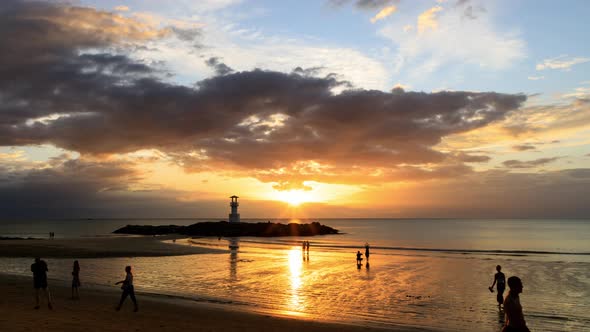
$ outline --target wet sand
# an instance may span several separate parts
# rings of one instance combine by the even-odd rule
[[[32,278],[4,275],[0,274],[0,291],[3,295],[0,300],[0,331],[105,331],[109,332],[122,331],[235,331],[340,331],[346,332],[367,331],[385,331],[375,328],[338,324],[331,324],[313,321],[271,316],[253,313],[241,312],[231,306],[213,305],[175,298],[137,293],[140,311],[135,314],[129,298],[119,313],[113,310],[121,294],[117,286],[96,288],[84,287],[80,288],[80,300],[69,300],[70,288],[63,286],[67,283],[49,280],[49,285],[54,301],[54,309],[50,311],[45,304],[38,310],[33,309],[34,303]],[[387,331],[425,331],[409,328],[391,329]]]
[[[171,256],[190,255],[194,254],[227,252],[226,250],[189,246],[185,246],[162,242],[170,237],[107,237],[103,238],[82,238],[60,239],[38,239],[0,240],[0,257],[36,257],[36,256],[48,258],[96,258],[119,257],[138,257]]]

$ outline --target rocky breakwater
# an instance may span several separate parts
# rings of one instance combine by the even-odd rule
[[[202,222],[193,224],[188,226],[166,225],[157,226],[147,225],[128,225],[114,231],[113,233],[120,234],[149,235],[157,235],[178,234],[190,236],[213,236],[236,237],[244,236],[263,237],[298,236],[308,236],[334,234],[339,234],[338,230],[328,226],[315,222],[303,224],[293,223],[286,224],[266,222],[254,223],[229,223],[225,221],[217,222]]]

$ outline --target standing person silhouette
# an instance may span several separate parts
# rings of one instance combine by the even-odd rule
[[[511,276],[507,282],[510,289],[504,301],[505,321],[505,325],[502,332],[530,332],[525,322],[522,307],[520,303],[519,295],[523,290],[523,285],[521,279],[515,276]]]
[[[72,279],[72,299],[79,299],[79,294],[78,289],[81,285],[79,277],[80,269],[79,263],[76,259],[73,264]]]
[[[368,264],[370,252],[369,245],[367,242],[365,245],[365,256],[367,260],[367,262]]]
[[[491,292],[493,292],[493,288],[497,283],[497,297],[498,307],[500,308],[504,301],[503,294],[505,290],[505,283],[506,281],[504,273],[501,272],[501,266],[497,264],[496,268],[497,272],[494,276],[494,280],[492,285],[488,288]]]
[[[121,288],[123,291],[120,301],[116,308],[118,312],[128,295],[134,304],[134,312],[138,312],[138,306],[134,291],[133,280],[133,275],[131,272],[131,266],[126,266],[125,270],[126,272],[126,276],[124,280],[116,282],[115,285],[122,284]]]
[[[356,256],[357,265],[360,265],[362,262],[362,253],[359,251],[357,251]]]
[[[51,311],[53,309],[51,295],[48,288],[47,279],[47,274],[48,270],[47,263],[39,258],[41,257],[36,257],[35,262],[31,266],[31,271],[33,274],[34,287],[35,291],[36,304],[34,309],[40,309],[40,297],[39,293],[41,289],[43,290],[47,299],[48,307]]]

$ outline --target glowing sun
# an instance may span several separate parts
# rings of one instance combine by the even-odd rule
[[[285,202],[293,206],[297,206],[303,203],[308,202],[314,201],[313,195],[310,191],[298,190],[291,190],[287,191],[281,191],[277,193],[277,199],[281,201]]]

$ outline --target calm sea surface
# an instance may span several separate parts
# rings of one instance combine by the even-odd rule
[[[202,238],[184,241],[178,241],[179,245],[194,245],[227,248],[229,244],[238,245],[239,249],[227,253],[170,257],[82,259],[82,282],[86,284],[109,285],[122,277],[124,265],[134,265],[135,282],[138,291],[168,294],[196,300],[223,303],[247,310],[328,321],[343,321],[356,324],[386,327],[396,325],[431,327],[446,331],[500,331],[504,319],[496,306],[495,295],[486,290],[492,281],[496,265],[501,264],[507,276],[518,275],[524,282],[524,291],[521,298],[529,328],[534,331],[590,331],[590,220],[421,220],[332,219],[319,221],[340,230],[346,234],[304,238],[248,238],[232,239]],[[195,220],[73,220],[0,223],[0,236],[44,236],[51,230],[59,237],[106,236],[113,230],[127,224],[192,224]],[[30,259],[14,258],[0,258],[0,272],[29,276]],[[72,259],[47,259],[54,282],[68,283]],[[366,241],[371,245],[370,265],[363,264],[359,269],[355,263],[355,252],[361,249]],[[303,255],[300,245],[301,240],[310,240],[311,248],[309,255]]]

